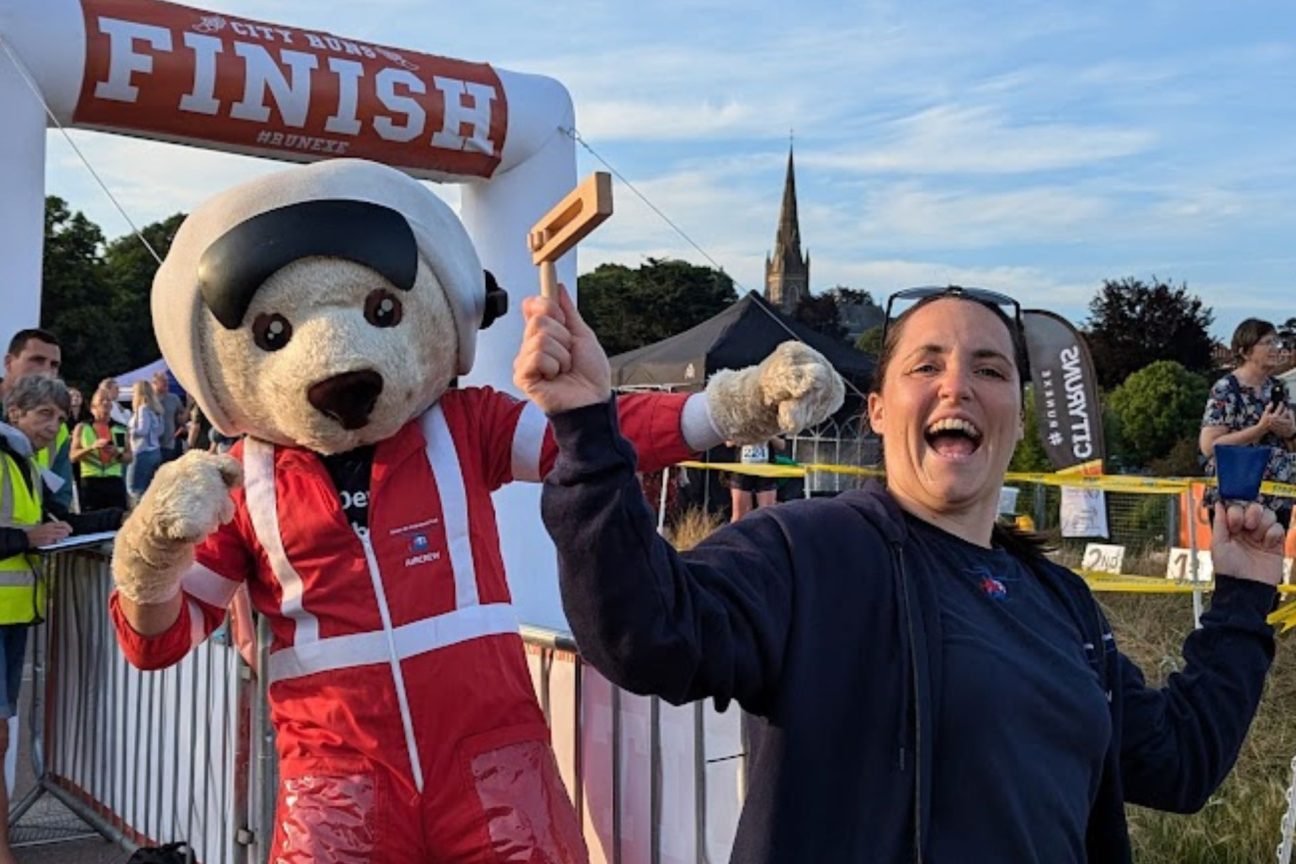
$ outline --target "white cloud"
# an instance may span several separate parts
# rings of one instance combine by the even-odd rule
[[[827,169],[869,173],[952,174],[1010,174],[1056,170],[1083,166],[1142,153],[1153,145],[1157,137],[1150,131],[1096,125],[1014,122],[997,109],[983,106],[943,105],[929,108],[891,123],[879,142],[806,156],[806,163]]]
[[[835,208],[842,217],[808,223],[802,234],[834,247],[844,240],[843,230],[874,245],[889,245],[896,248],[970,249],[1039,242],[1070,243],[1086,235],[1091,227],[1106,220],[1114,210],[1113,201],[1064,186],[1041,186],[1015,190],[983,192],[906,182],[883,186],[856,203],[850,216],[849,204]],[[816,211],[807,211],[812,219]]]
[[[1087,305],[1101,281],[1062,279],[1057,275],[1031,266],[997,266],[983,267],[959,265],[946,262],[903,259],[881,260],[852,260],[826,259],[814,263],[816,285],[824,288],[839,284],[871,291],[879,302],[894,291],[913,286],[958,284],[996,290],[1018,299],[1024,307],[1046,306],[1050,308],[1076,309]]]
[[[596,141],[608,141],[620,139],[652,140],[671,139],[677,140],[756,133],[768,131],[765,116],[753,107],[732,99],[721,103],[702,101],[691,103],[612,101],[607,102],[591,101],[581,106],[577,123],[582,135]]]

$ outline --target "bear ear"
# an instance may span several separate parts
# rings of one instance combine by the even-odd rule
[[[506,290],[502,288],[489,270],[484,270],[486,294],[482,320],[479,329],[486,329],[496,320],[504,316],[508,310],[508,296]]]

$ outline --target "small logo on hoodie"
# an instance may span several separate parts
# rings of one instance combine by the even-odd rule
[[[1008,592],[1006,587],[1003,582],[991,575],[982,575],[979,585],[984,594],[994,600],[1002,600],[1007,598]]]

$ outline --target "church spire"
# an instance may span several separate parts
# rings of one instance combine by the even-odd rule
[[[793,150],[790,142],[782,202],[773,253],[766,258],[765,299],[789,315],[793,315],[802,300],[809,296],[809,255],[802,255],[796,192]]]
[[[797,206],[793,152],[790,145],[779,222],[776,237],[776,254],[780,251],[785,259],[800,258],[801,244]]]

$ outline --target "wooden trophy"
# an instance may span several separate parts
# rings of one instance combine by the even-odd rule
[[[611,215],[613,211],[611,174],[605,172],[594,172],[535,224],[527,238],[534,262],[540,269],[541,296],[556,299],[557,285],[555,262]]]

